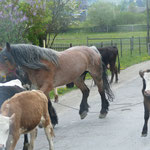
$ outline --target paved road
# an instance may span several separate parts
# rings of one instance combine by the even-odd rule
[[[118,84],[113,84],[112,87],[115,97],[114,102],[110,102],[110,110],[108,116],[104,119],[98,119],[100,108],[100,97],[95,86],[91,88],[91,92],[89,98],[89,103],[91,107],[87,117],[83,120],[81,120],[78,114],[78,110],[80,102],[81,97],[81,93],[77,90],[60,97],[60,103],[77,108],[74,109],[62,106],[59,104],[54,104],[58,113],[59,119],[59,125],[56,126],[55,131],[55,138],[54,140],[55,150],[150,150],[150,134],[146,137],[141,137],[141,132],[143,124],[143,103],[142,105],[143,98],[141,93],[142,85],[142,81],[138,74],[140,69],[148,69],[150,62],[146,62],[139,64],[122,71],[119,77],[120,79]],[[48,150],[48,143],[43,130],[39,129],[37,138],[35,144],[35,150]],[[16,150],[22,149],[23,138],[21,137],[17,145]],[[90,88],[91,81],[87,81]]]

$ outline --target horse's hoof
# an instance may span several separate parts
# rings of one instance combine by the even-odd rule
[[[140,136],[142,137],[146,137],[147,135],[147,133],[144,133]]]
[[[100,112],[99,118],[102,119],[106,117],[107,113],[103,113],[102,115]]]
[[[80,114],[81,119],[84,119],[87,115],[87,111],[83,111],[82,114]]]

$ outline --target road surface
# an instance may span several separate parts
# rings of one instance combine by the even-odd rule
[[[54,128],[55,133],[54,144],[55,150],[150,150],[150,131],[147,137],[141,137],[141,131],[143,126],[144,120],[144,111],[142,102],[143,98],[141,93],[142,85],[142,80],[139,75],[139,70],[150,69],[150,60],[130,67],[126,69],[121,71],[119,75],[119,83],[115,84],[116,83],[112,84],[112,89],[114,93],[115,97],[114,101],[110,103],[110,111],[105,119],[98,119],[100,108],[100,97],[97,91],[97,87],[91,87],[92,80],[86,81],[88,85],[91,90],[88,102],[89,102],[90,107],[88,115],[84,120],[81,120],[78,112],[79,106],[81,99],[81,94],[79,90],[75,90],[59,98],[60,99],[59,104],[54,104],[58,114],[59,120],[59,124]],[[35,143],[35,150],[48,150],[48,143],[44,133],[44,129],[38,129],[38,136]],[[23,143],[23,137],[22,135],[16,147],[16,150],[21,150]]]

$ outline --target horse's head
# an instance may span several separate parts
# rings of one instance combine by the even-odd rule
[[[14,120],[15,115],[14,113],[11,117],[7,117],[0,114],[0,150],[4,150],[7,149],[6,146],[7,141],[10,140],[9,137],[9,133],[11,125],[12,124]]]
[[[150,99],[150,70],[146,70],[144,71],[140,71],[139,74],[143,80],[143,87],[142,92],[145,97],[149,97]]]
[[[4,48],[3,49],[0,53],[0,71],[2,71],[6,73],[6,74],[12,72],[16,71],[16,64],[11,54],[11,47],[9,43],[6,43],[6,47]]]

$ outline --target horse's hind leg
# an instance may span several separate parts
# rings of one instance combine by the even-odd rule
[[[113,81],[114,75],[114,70],[112,69],[110,69],[111,73],[111,76],[110,85]]]
[[[83,95],[82,96],[82,100],[80,106],[79,114],[80,114],[81,119],[84,119],[87,115],[88,110],[89,106],[87,102],[87,99],[89,95],[90,90],[89,89],[84,82],[84,79],[81,77],[78,78],[78,79],[74,81],[75,85],[81,90]]]
[[[111,62],[110,65],[111,76],[110,85],[112,83],[114,78],[114,74],[116,74],[115,62]]]
[[[101,77],[99,76],[95,77],[97,76],[91,74],[92,77],[95,82],[96,86],[97,85],[99,93],[100,93],[101,99],[101,107],[100,114],[99,118],[105,118],[108,112],[109,103],[107,99],[106,98],[105,93],[103,87],[103,81]]]
[[[115,80],[116,84],[118,81],[118,70],[116,66],[115,66],[114,70],[115,68],[115,72],[116,82]]]
[[[92,67],[92,71],[90,73],[98,88],[99,94],[100,92],[101,100],[101,107],[100,114],[99,118],[103,118],[106,117],[106,116],[108,112],[109,103],[108,100],[113,100],[114,96],[110,88],[110,86],[108,80],[107,74],[106,72],[106,68],[104,64],[103,63],[103,68],[99,66],[95,66],[94,70]],[[107,99],[106,97],[105,93],[106,95],[107,93]]]

